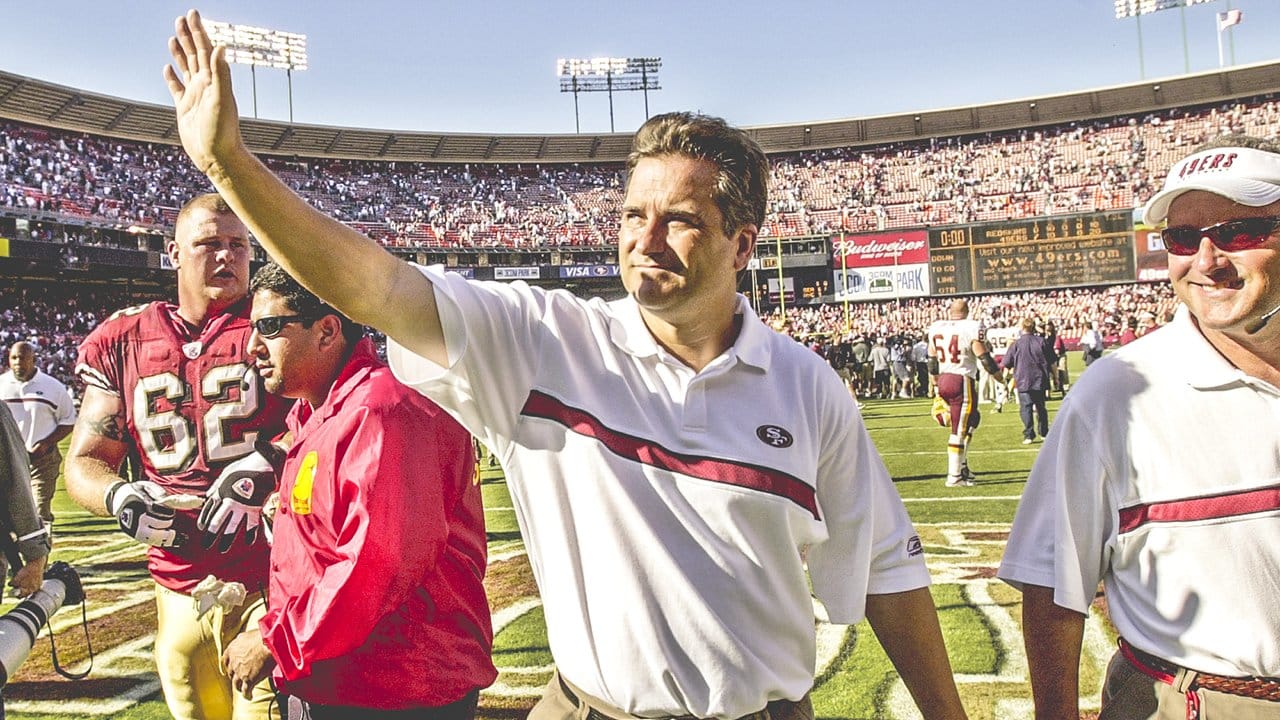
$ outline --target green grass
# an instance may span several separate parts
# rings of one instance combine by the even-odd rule
[[[1031,697],[1024,673],[1015,672],[1021,657],[1019,593],[991,577],[1003,551],[1003,541],[1039,445],[1023,446],[1016,404],[998,414],[982,404],[983,419],[970,448],[970,466],[980,479],[972,488],[944,488],[947,433],[932,420],[927,400],[869,401],[864,411],[867,425],[921,536],[935,582],[932,591],[963,700],[971,718],[1019,717],[1013,704]],[[542,612],[520,555],[523,546],[500,467],[489,468],[486,458],[480,468],[491,556],[504,564],[490,576],[503,584],[503,606],[493,608],[503,622],[495,639],[494,657],[501,672],[496,688],[482,696],[480,717],[507,720],[532,706],[547,681],[552,661],[546,641]],[[169,717],[156,693],[116,712],[93,711],[92,707],[114,696],[100,689],[105,677],[120,676],[135,684],[154,679],[147,647],[133,657],[100,662],[90,680],[77,683],[53,677],[44,638],[6,689],[10,718],[21,720],[65,720],[84,717],[114,717],[137,720]],[[866,622],[852,628],[830,628],[813,697],[818,718],[892,718],[903,694],[896,674]],[[72,563],[86,580],[91,608],[109,598],[112,587],[147,587],[141,551],[117,532],[114,520],[90,517],[61,493],[54,499],[57,517],[55,557]],[[65,609],[55,617],[60,652],[83,644],[83,634],[63,627],[79,615]],[[1083,704],[1097,701],[1100,663],[1086,657],[1081,668]],[[39,711],[22,710],[24,701],[50,698],[86,704],[60,713],[57,706],[41,705]],[[94,637],[99,654],[128,638]],[[154,627],[132,627],[132,637],[146,636]],[[1050,401],[1051,418],[1061,401]],[[1099,632],[1112,638],[1104,625]]]
[[[495,665],[502,667],[538,667],[552,663],[552,657],[546,639],[543,613],[541,608],[535,608],[506,627],[502,634],[503,640],[501,647],[496,647],[493,654]]]
[[[944,636],[948,641],[948,652],[954,672],[968,674],[995,673],[1002,654],[994,644],[995,638],[982,616],[969,604],[961,586],[953,584],[933,586],[932,590]]]
[[[891,683],[892,665],[867,624],[863,621],[848,638],[842,647],[835,671],[821,676],[812,696],[816,718],[867,718],[879,716],[878,708],[882,707]]]

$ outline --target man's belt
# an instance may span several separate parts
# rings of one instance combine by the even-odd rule
[[[768,703],[765,708],[741,717],[736,720],[769,720],[773,717],[786,717],[795,702],[784,700],[776,700]],[[582,701],[562,677],[557,676],[561,689],[566,698],[578,709],[582,709],[585,704],[588,711],[585,720],[618,720],[614,717],[604,713]],[[700,720],[690,715],[665,719],[666,720]]]
[[[1276,702],[1280,702],[1280,678],[1264,677],[1230,677],[1196,671],[1196,676],[1191,685],[1190,690],[1202,689],[1237,696]],[[1119,639],[1120,651],[1134,667],[1156,680],[1172,685],[1174,677],[1181,668],[1176,665],[1134,647],[1125,640]]]

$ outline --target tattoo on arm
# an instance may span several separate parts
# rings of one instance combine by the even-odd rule
[[[119,442],[125,442],[125,434],[123,424],[123,416],[118,414],[108,414],[89,422],[89,427],[94,434],[105,438]]]

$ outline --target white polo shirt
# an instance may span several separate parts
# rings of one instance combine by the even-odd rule
[[[740,717],[775,699],[799,699],[813,685],[815,660],[814,618],[803,553],[815,592],[836,623],[861,620],[867,593],[893,593],[927,586],[929,580],[918,538],[846,389],[821,358],[764,326],[739,296],[742,329],[735,345],[697,374],[657,345],[631,299],[607,303],[525,285],[468,281],[437,267],[420,269],[433,281],[451,363],[447,371],[390,343],[389,362],[399,378],[435,400],[499,455],[544,604],[550,646],[561,674],[585,691],[626,712],[643,716]]]
[[[1231,676],[1280,676],[1280,605],[1276,597],[1280,563],[1280,390],[1235,368],[1206,341],[1183,307],[1172,323],[1095,362],[1072,387],[1036,460],[1017,512],[999,576],[1017,587],[1027,583],[1053,588],[1057,605],[1086,613],[1100,580],[1105,584],[1109,614],[1119,633],[1136,647],[1191,669]]]
[[[60,425],[74,425],[77,415],[71,396],[66,386],[51,376],[37,369],[32,378],[25,382],[19,381],[11,370],[0,376],[0,400],[4,401],[16,420],[29,453],[37,442],[49,436]]]

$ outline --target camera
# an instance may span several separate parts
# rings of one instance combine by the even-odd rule
[[[60,561],[51,564],[45,571],[43,584],[39,590],[23,600],[9,612],[0,617],[0,687],[3,687],[27,658],[40,631],[47,621],[64,603],[77,604],[83,601],[84,594],[80,578],[74,569],[66,563]]]

